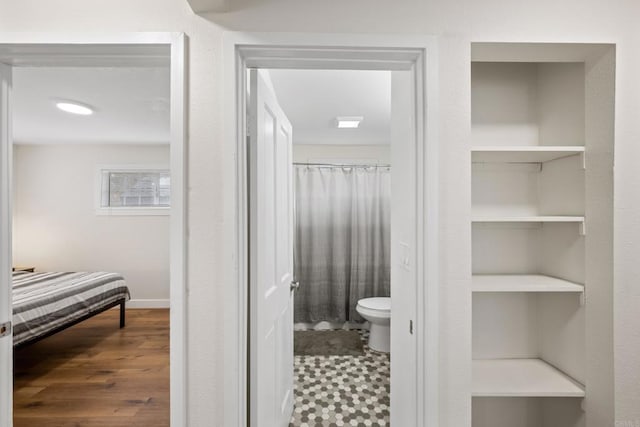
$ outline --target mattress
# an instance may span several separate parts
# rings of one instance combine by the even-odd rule
[[[98,313],[118,301],[127,300],[131,297],[122,276],[116,273],[102,272],[13,272],[13,324],[14,346],[36,339],[85,317]]]

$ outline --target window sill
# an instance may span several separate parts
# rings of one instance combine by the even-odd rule
[[[132,207],[127,207],[123,208],[97,208],[94,213],[99,216],[170,216],[170,208],[168,207],[145,208],[145,207],[138,208]]]

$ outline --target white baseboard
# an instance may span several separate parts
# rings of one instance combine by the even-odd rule
[[[169,299],[132,299],[126,303],[126,308],[141,309],[170,308],[170,303]]]

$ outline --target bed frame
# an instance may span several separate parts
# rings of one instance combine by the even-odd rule
[[[40,336],[32,338],[14,346],[14,350],[30,345],[64,330],[81,322],[97,315],[116,306],[120,305],[120,329],[124,328],[125,324],[125,311],[126,299],[120,299],[101,308],[85,315],[70,322],[60,326]]]

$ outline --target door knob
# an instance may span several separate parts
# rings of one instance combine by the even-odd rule
[[[290,290],[293,291],[298,291],[300,286],[299,282],[295,281],[292,281],[290,285]]]

